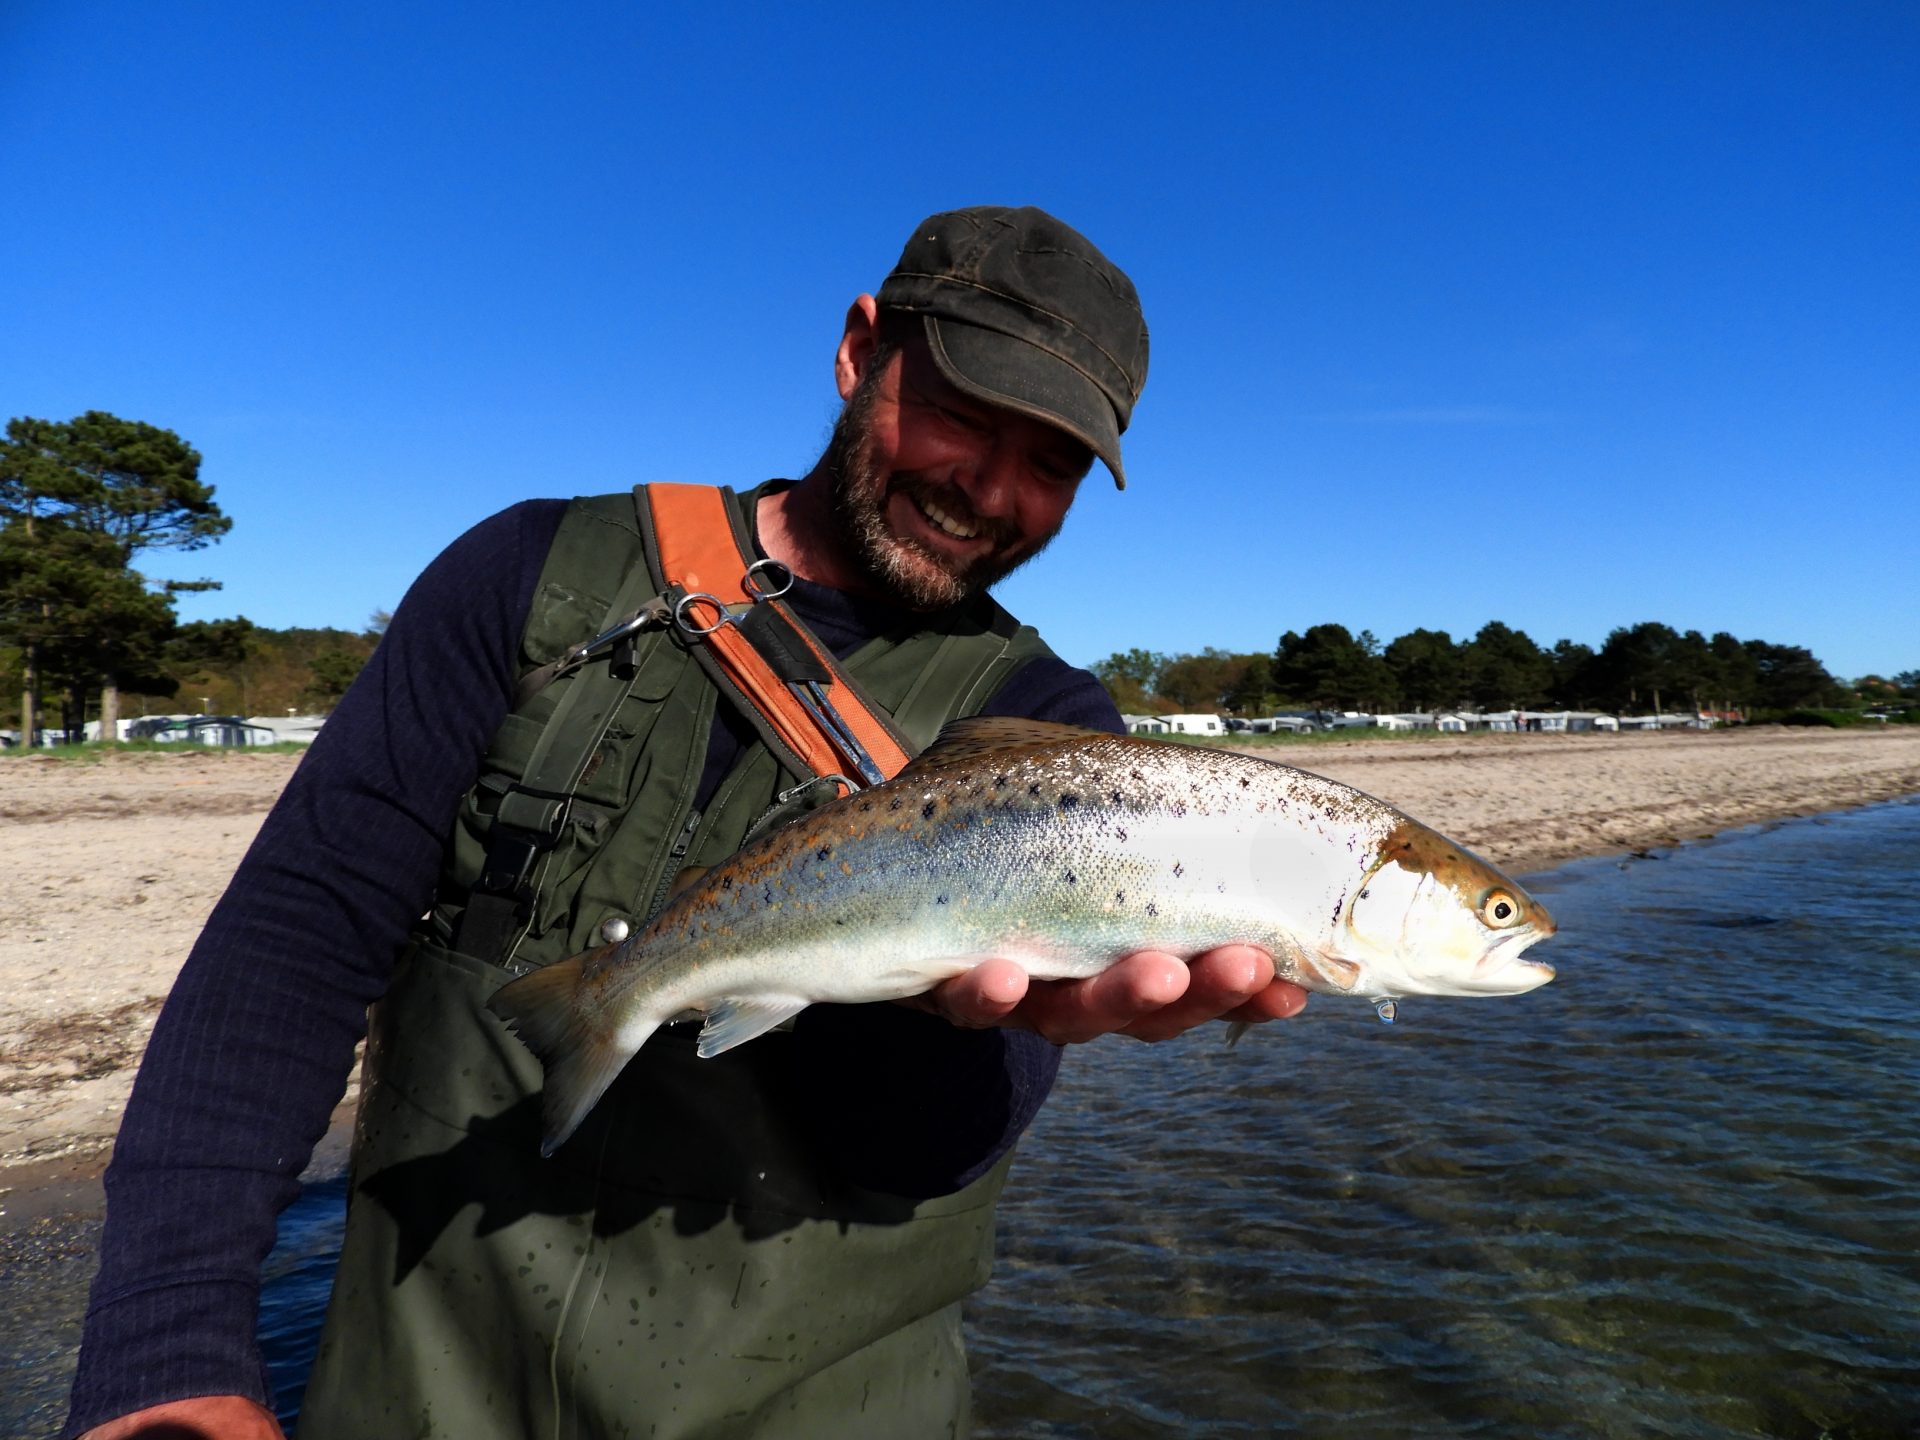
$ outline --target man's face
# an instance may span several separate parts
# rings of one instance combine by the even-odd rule
[[[1057,532],[1093,457],[1087,447],[1061,431],[1025,416],[977,401],[946,382],[918,337],[871,363],[836,425],[830,452],[835,520],[852,545],[852,560],[877,591],[914,610],[941,608],[984,590],[1039,553]]]

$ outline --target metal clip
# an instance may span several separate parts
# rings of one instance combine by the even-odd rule
[[[803,707],[853,765],[864,783],[870,786],[882,783],[886,777],[827,696],[825,687],[815,681],[791,683],[788,688]]]
[[[845,776],[835,773],[811,777],[788,789],[777,793],[776,798],[777,805],[786,805],[817,784],[832,782],[850,794],[860,788]]]
[[[565,674],[576,668],[600,650],[627,640],[642,631],[665,624],[671,615],[664,597],[656,596],[645,603],[638,611],[605,632],[568,650],[555,664],[556,674]]]

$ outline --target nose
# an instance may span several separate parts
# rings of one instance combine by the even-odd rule
[[[1003,519],[1014,511],[1020,477],[1020,456],[1017,449],[1003,435],[990,440],[970,461],[956,469],[955,481],[978,516]]]

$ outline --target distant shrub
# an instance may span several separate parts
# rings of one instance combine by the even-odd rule
[[[1860,716],[1852,712],[1806,709],[1797,709],[1780,714],[1775,722],[1783,725],[1794,726],[1837,728],[1863,723]]]

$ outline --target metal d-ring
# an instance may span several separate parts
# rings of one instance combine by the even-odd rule
[[[756,602],[777,599],[786,594],[793,587],[794,575],[790,568],[783,563],[772,559],[762,559],[756,561],[748,567],[742,578],[742,588],[748,596]],[[763,571],[778,571],[784,578],[776,589],[764,589],[759,585],[758,574]]]
[[[702,637],[709,635],[726,625],[734,622],[725,604],[716,596],[702,592],[689,592],[674,604],[672,613],[675,625],[684,633],[691,636]],[[703,627],[688,618],[687,609],[696,602],[712,603],[719,613],[719,618],[711,625]]]

